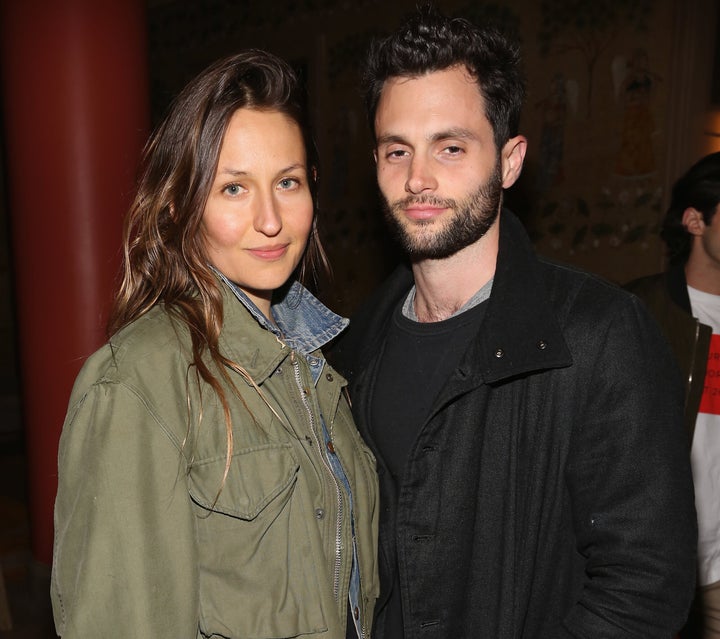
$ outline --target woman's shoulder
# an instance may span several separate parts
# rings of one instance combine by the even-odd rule
[[[190,357],[190,340],[188,331],[183,322],[169,314],[162,305],[158,305],[114,334],[107,343],[89,357],[85,363],[76,381],[76,386],[87,387],[97,383],[119,383],[138,387],[153,386],[169,382],[178,375],[184,377]]]

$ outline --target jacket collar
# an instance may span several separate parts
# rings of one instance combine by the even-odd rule
[[[498,219],[500,226],[499,249],[493,287],[479,335],[477,355],[483,380],[487,383],[496,383],[505,379],[541,370],[564,367],[572,365],[572,358],[566,343],[544,281],[541,277],[539,263],[526,232],[517,218],[505,208]]]
[[[675,304],[684,310],[689,314],[692,314],[690,301],[688,293],[684,264],[671,267],[666,273],[665,280],[668,292],[671,298]]]
[[[484,382],[491,384],[535,371],[570,366],[572,359],[540,271],[540,265],[525,230],[512,212],[504,208],[497,222],[500,226],[499,250],[493,285],[484,319],[479,331],[477,341],[467,351],[460,364],[460,372],[469,386]],[[360,356],[360,370],[366,369],[370,362],[378,353],[387,329],[386,323],[396,305],[407,293],[413,282],[412,272],[407,265],[401,265],[390,277],[385,285],[366,307],[368,313],[358,320],[361,327],[367,322],[366,330],[374,339]]]
[[[215,271],[218,277],[225,285],[223,289],[223,303],[224,319],[221,339],[224,351],[232,354],[231,358],[244,367],[258,384],[265,380],[292,349],[307,358],[316,382],[324,364],[324,360],[318,350],[342,332],[348,324],[348,320],[333,313],[296,280],[272,305],[271,309],[277,325],[271,323],[241,289],[220,272]]]

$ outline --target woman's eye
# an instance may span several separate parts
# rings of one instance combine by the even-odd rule
[[[280,180],[279,185],[281,189],[286,190],[294,188],[299,185],[299,180],[295,178],[284,178]]]
[[[224,192],[232,196],[236,196],[240,194],[243,190],[240,184],[230,184],[224,187]]]

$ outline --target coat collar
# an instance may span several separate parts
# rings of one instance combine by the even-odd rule
[[[484,320],[479,334],[477,355],[480,371],[486,383],[496,383],[505,379],[541,370],[565,367],[572,364],[572,359],[540,272],[540,266],[529,239],[519,220],[508,210],[504,210],[499,218],[500,230],[499,249],[493,287]],[[467,357],[460,367],[467,362]]]
[[[684,265],[675,265],[667,271],[665,277],[665,283],[669,294],[674,303],[689,314],[692,314],[690,301],[687,289],[687,284]]]
[[[493,286],[484,319],[479,331],[476,343],[469,348],[460,364],[460,372],[470,386],[482,382],[491,384],[536,371],[571,366],[572,359],[540,272],[540,264],[524,229],[513,213],[505,208],[497,220],[500,227],[499,249]],[[374,336],[360,355],[358,370],[364,370],[379,351],[387,329],[386,323],[395,307],[407,293],[413,282],[412,272],[407,265],[401,265],[369,302],[357,320],[359,332]]]

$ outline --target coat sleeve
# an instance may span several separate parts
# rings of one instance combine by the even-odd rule
[[[85,639],[89,637],[169,637],[196,639],[198,624],[198,581],[192,510],[186,487],[181,448],[142,399],[131,390],[117,383],[96,383],[70,409],[62,433],[59,454],[59,486],[55,507],[55,536],[51,595],[57,631],[65,639]]]
[[[574,426],[567,475],[579,552],[585,557],[585,578],[581,597],[566,616],[560,636],[593,639],[634,637],[669,638],[684,624],[694,591],[697,533],[688,441],[682,425],[682,381],[668,348],[655,323],[639,302],[622,297],[618,308],[609,308],[612,319],[605,330],[588,331],[585,339],[593,344],[583,352],[597,354],[595,361],[586,362],[582,379],[588,380],[585,412]]]

